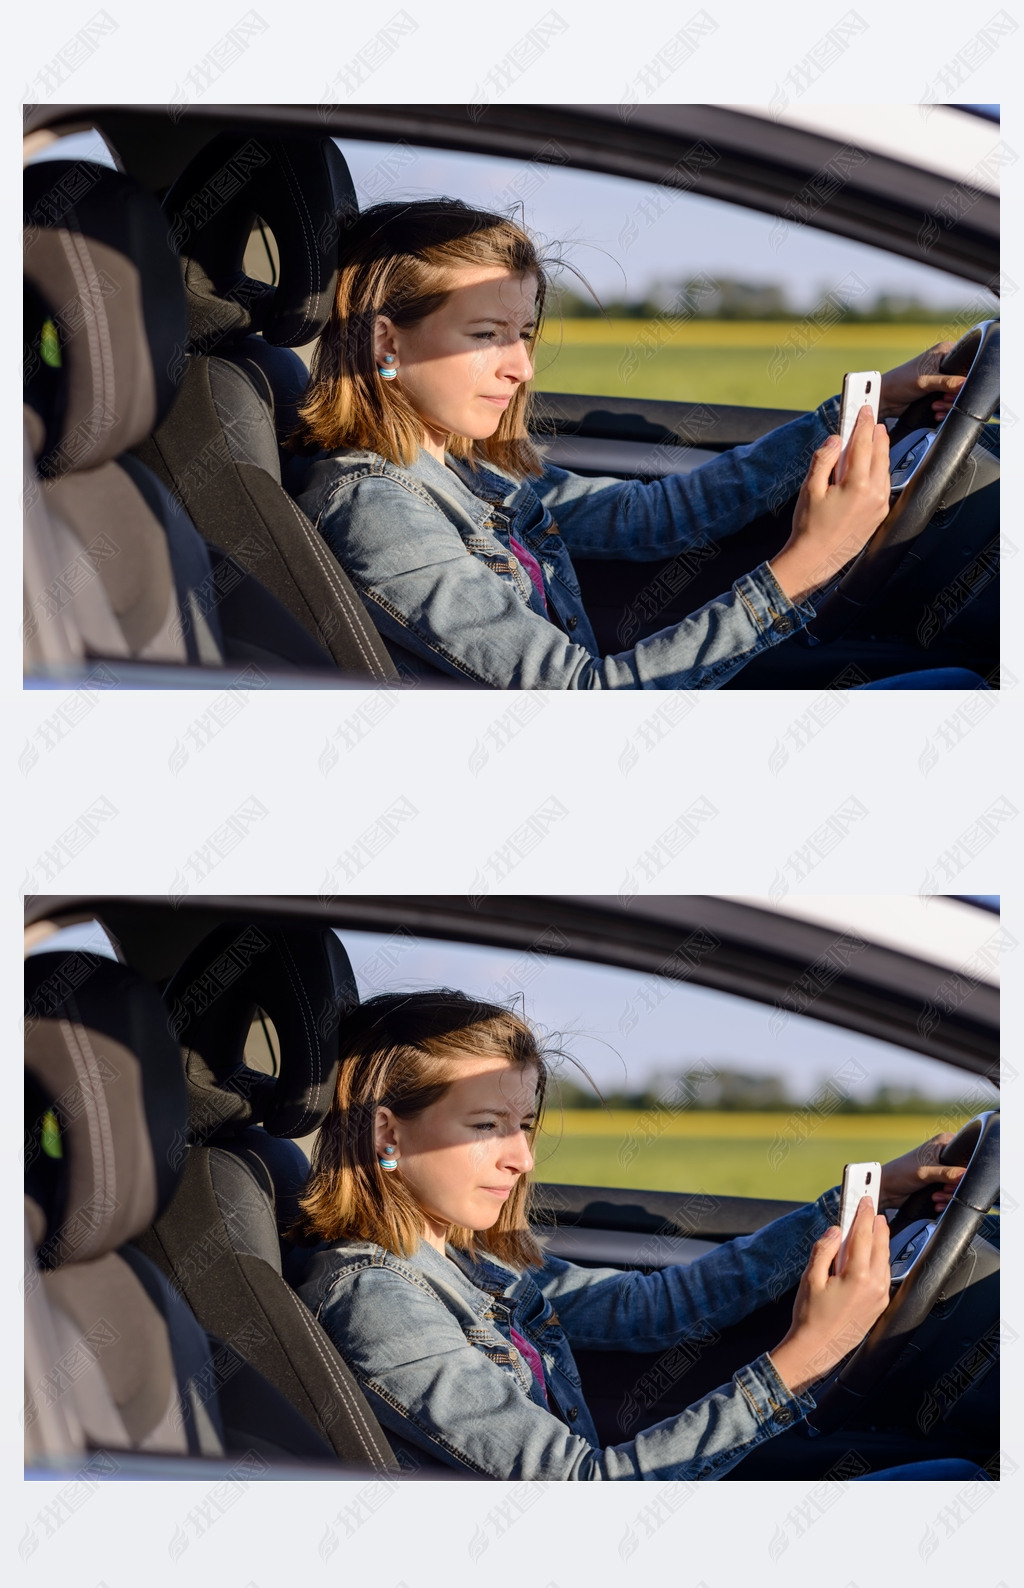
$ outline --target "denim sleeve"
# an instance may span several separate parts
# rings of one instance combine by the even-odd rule
[[[509,585],[467,549],[454,525],[434,503],[393,477],[374,475],[341,482],[328,498],[316,525],[368,606],[380,633],[446,672],[498,689],[638,689],[719,687],[747,661],[802,627],[815,612],[810,603],[791,604],[765,563],[736,581],[733,588],[674,626],[639,642],[634,649],[604,658],[595,657],[552,622],[523,605]]]
[[[686,473],[667,475],[648,482],[578,476],[549,464],[541,480],[530,482],[553,516],[570,552],[590,558],[660,559],[731,535],[769,508],[776,508],[799,490],[814,451],[838,428],[840,398],[831,396],[814,411],[782,425],[752,443],[732,449]]]
[[[796,1284],[809,1258],[811,1246],[838,1217],[839,1189],[835,1186],[813,1203],[769,1223],[754,1233],[726,1242],[689,1264],[670,1266],[647,1274],[609,1269],[587,1269],[550,1256],[536,1282],[555,1308],[572,1347],[654,1351],[689,1338],[711,1344],[723,1330]]]
[[[790,1426],[815,1405],[810,1395],[792,1396],[766,1355],[739,1370],[733,1379],[684,1411],[638,1434],[632,1441],[601,1450],[573,1432],[562,1420],[524,1394],[511,1375],[465,1335],[457,1319],[430,1289],[395,1271],[373,1265],[345,1273],[333,1285],[317,1316],[353,1370],[382,1427],[449,1466],[491,1478],[509,1480],[630,1480],[716,1477],[766,1439]]]

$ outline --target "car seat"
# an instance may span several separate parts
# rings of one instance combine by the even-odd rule
[[[27,665],[97,657],[221,667],[232,660],[334,670],[330,658],[239,564],[206,546],[179,500],[128,451],[157,425],[173,403],[187,318],[179,269],[158,204],[127,176],[92,162],[58,160],[30,165],[25,172],[25,433],[34,466],[26,475],[25,645]]]
[[[184,1128],[188,1106],[181,1057],[158,993],[135,972],[96,954],[43,952],[26,960],[25,1046],[26,1050],[26,1453],[31,1462],[63,1461],[91,1450],[221,1458],[233,1451],[333,1460],[332,1451],[232,1347],[206,1334],[172,1285],[130,1242],[169,1203],[180,1174],[175,1149]]]
[[[398,673],[359,596],[319,534],[282,485],[279,443],[295,424],[296,405],[309,379],[306,365],[292,349],[315,340],[329,317],[337,278],[338,216],[356,202],[346,163],[331,139],[305,135],[257,136],[228,132],[218,135],[195,156],[165,196],[164,208],[171,241],[180,250],[188,308],[187,359],[181,390],[171,412],[135,452],[180,498],[204,537],[250,569],[347,673],[382,683],[397,681]],[[271,286],[246,276],[242,260],[257,217],[271,229],[280,255],[280,279]]]
[[[322,1327],[282,1277],[281,1234],[297,1215],[297,1196],[309,1170],[305,1155],[293,1139],[317,1129],[331,1105],[337,1072],[339,1019],[358,1000],[348,958],[333,932],[320,927],[247,925],[242,922],[220,926],[197,946],[168,983],[164,995],[173,1028],[185,1052],[190,1134],[181,1140],[182,1180],[172,1202],[138,1243],[181,1292],[201,1323],[232,1344],[279,1390],[341,1458],[379,1473],[396,1473],[400,1467],[356,1381]],[[279,1074],[267,1075],[246,1065],[245,1046],[257,1009],[272,1023],[279,1047]]]

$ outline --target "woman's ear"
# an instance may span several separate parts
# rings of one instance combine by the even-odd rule
[[[380,364],[383,360],[385,355],[396,355],[397,351],[394,339],[394,328],[391,321],[386,317],[378,315],[374,327],[374,354],[376,362]]]
[[[377,1109],[374,1122],[374,1145],[377,1152],[381,1154],[385,1147],[391,1147],[395,1145],[394,1127],[394,1117],[389,1109],[382,1107]]]

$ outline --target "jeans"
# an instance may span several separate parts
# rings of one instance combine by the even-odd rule
[[[979,675],[967,669],[955,667],[946,667],[902,674],[854,687],[861,689],[988,689],[989,687]]]
[[[962,1481],[979,1480],[990,1481],[988,1472],[974,1463],[963,1459],[947,1458],[907,1464],[866,1474],[854,1481],[889,1480],[958,1480]]]

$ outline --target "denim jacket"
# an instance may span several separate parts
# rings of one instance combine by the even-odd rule
[[[548,464],[541,476],[518,482],[491,465],[473,467],[449,456],[446,467],[424,451],[405,469],[368,450],[341,448],[312,460],[298,486],[298,503],[315,524],[363,597],[384,639],[421,665],[495,688],[590,689],[718,688],[752,658],[802,628],[815,612],[810,602],[791,603],[764,563],[688,618],[611,657],[600,658],[570,556],[662,561],[721,540],[799,489],[813,452],[838,425],[839,399],[834,398],[754,442],[707,461],[691,471],[646,482],[580,476]],[[511,535],[539,561],[548,609],[508,543]]]
[[[676,1351],[708,1340],[799,1281],[813,1243],[838,1216],[837,1187],[810,1204],[693,1261],[650,1273],[585,1268],[549,1255],[541,1268],[515,1271],[489,1257],[475,1261],[450,1246],[446,1257],[424,1241],[412,1257],[398,1257],[371,1241],[350,1240],[324,1246],[304,1256],[297,1289],[346,1359],[396,1449],[423,1451],[444,1465],[495,1479],[717,1479],[757,1446],[802,1418],[815,1404],[811,1394],[792,1395],[765,1353],[688,1409],[640,1431],[625,1442],[602,1450],[582,1392],[572,1347],[671,1353],[642,1376],[625,1410],[631,1426],[679,1374]],[[548,1401],[510,1334],[513,1329],[535,1347],[543,1364]]]

